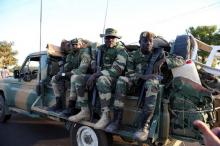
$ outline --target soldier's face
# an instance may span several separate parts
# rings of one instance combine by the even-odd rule
[[[106,46],[111,48],[115,46],[117,42],[117,38],[113,36],[108,36],[106,37],[105,38],[105,44]]]
[[[70,42],[66,42],[64,46],[64,50],[65,52],[69,52],[71,48],[71,43]]]
[[[77,44],[72,44],[72,50],[76,51],[80,49],[81,45],[79,43]]]
[[[139,42],[140,44],[141,52],[145,54],[148,53],[152,52],[153,48],[153,37],[151,38],[142,37]]]

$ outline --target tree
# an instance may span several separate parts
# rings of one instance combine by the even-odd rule
[[[217,30],[217,26],[215,25],[211,25],[213,26],[199,26],[195,28],[194,27],[190,27],[189,30],[192,35],[198,39],[208,44],[213,45],[220,45],[220,37],[219,30]]]
[[[217,31],[217,27],[216,25],[213,25],[209,26],[199,26],[195,28],[193,27],[189,27],[189,29],[187,31],[191,33],[194,37],[210,45],[220,45],[220,29],[218,30]],[[202,57],[203,63],[205,59],[208,55],[208,53],[204,51],[201,51],[197,54]]]
[[[17,59],[14,57],[17,53],[17,51],[13,51],[12,48],[13,42],[1,41],[0,42],[0,66],[1,68],[5,66],[16,65],[17,63]]]

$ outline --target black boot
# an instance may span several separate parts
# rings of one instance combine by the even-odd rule
[[[118,109],[114,109],[114,114],[113,121],[107,126],[105,130],[108,132],[113,132],[118,129],[121,123],[123,115],[123,109],[119,108]]]
[[[56,104],[51,107],[47,108],[48,111],[57,111],[62,109],[62,101],[61,97],[56,97]]]
[[[68,106],[67,107],[62,113],[63,116],[67,116],[68,117],[74,114],[75,110],[75,106],[76,102],[75,100],[69,100]]]

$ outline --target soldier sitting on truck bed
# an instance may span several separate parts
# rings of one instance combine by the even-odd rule
[[[61,110],[62,108],[62,101],[64,97],[64,86],[63,81],[67,80],[68,81],[72,75],[79,74],[85,74],[87,71],[91,61],[90,52],[88,48],[82,48],[82,44],[81,39],[76,38],[72,40],[71,41],[71,46],[69,52],[69,53],[66,58],[64,66],[63,71],[61,71],[56,75],[52,77],[52,84],[55,96],[56,96],[56,104],[48,109],[49,110],[54,110],[52,111]],[[67,108],[67,112],[69,112],[64,114],[70,114],[72,113],[75,106],[76,100],[76,99],[75,95],[71,94],[70,95],[69,102]]]
[[[144,94],[143,107],[141,117],[141,124],[140,129],[134,134],[134,138],[138,140],[143,141],[147,140],[148,134],[149,123],[153,116],[154,111],[159,87],[160,80],[163,79],[159,76],[161,67],[164,63],[166,59],[170,68],[180,65],[184,64],[184,60],[180,57],[176,57],[170,56],[165,57],[165,53],[162,48],[153,48],[153,44],[154,34],[146,31],[141,33],[139,42],[141,49],[134,52],[132,52],[131,58],[128,59],[127,70],[125,76],[121,76],[118,80],[116,86],[116,98],[114,103],[115,109],[113,122],[107,126],[106,130],[111,132],[117,129],[122,119],[124,102],[123,101],[127,93],[131,90],[132,86],[138,86],[139,80],[145,81],[144,86]],[[167,81],[167,77],[164,77],[166,81]],[[172,58],[176,58],[173,61]],[[175,60],[178,62],[173,62]],[[167,67],[165,71],[169,69],[167,69]]]
[[[157,61],[153,68],[153,74],[149,75],[138,75],[141,79],[146,80],[145,85],[145,97],[143,101],[142,118],[142,122],[141,120],[142,125],[140,129],[134,134],[134,139],[136,139],[140,141],[145,141],[146,139],[147,141],[149,124],[153,116],[155,108],[157,96],[159,91],[159,84],[163,84],[167,85],[173,79],[173,75],[172,74],[171,69],[174,68],[181,66],[185,64],[185,60],[183,57],[175,55],[176,54],[170,54],[166,52],[164,54],[166,55],[158,61]],[[160,78],[161,77],[157,75],[161,75],[162,77],[162,81]]]
[[[95,124],[94,128],[99,129],[101,129],[105,127],[110,121],[109,114],[110,110],[109,107],[111,96],[112,89],[114,86],[114,81],[115,83],[117,77],[121,75],[125,67],[127,58],[127,54],[123,46],[117,42],[117,38],[118,39],[122,38],[118,36],[116,30],[112,28],[108,28],[105,30],[105,34],[102,34],[99,36],[104,37],[105,44],[101,45],[98,49],[101,53],[101,70],[99,70],[88,77],[89,76],[75,76],[75,84],[77,96],[81,106],[81,112],[76,115],[70,117],[69,120],[76,122],[83,120],[88,120],[90,117],[90,112],[88,106],[88,98],[86,94],[84,94],[85,88],[87,85],[87,88],[92,89],[94,84],[96,83],[101,103],[101,107],[102,115],[99,121]],[[76,82],[79,81],[81,82]]]
[[[110,132],[112,132],[118,128],[121,122],[123,113],[124,101],[126,95],[135,90],[136,91],[141,85],[142,80],[143,82],[142,75],[144,74],[148,75],[153,73],[153,67],[159,64],[156,62],[164,57],[164,53],[163,48],[153,48],[153,41],[155,37],[154,33],[148,32],[142,32],[140,36],[140,41],[139,39],[140,47],[137,51],[129,52],[129,56],[127,62],[126,70],[125,72],[125,76],[120,76],[117,81],[115,94],[114,109],[114,117],[112,123],[107,126],[106,130]],[[148,104],[152,103],[153,98],[150,98]],[[155,90],[154,88],[148,87],[150,91],[151,90]],[[154,84],[157,86],[158,82],[157,80]],[[146,114],[142,116],[146,117]],[[148,82],[144,83],[147,84]]]

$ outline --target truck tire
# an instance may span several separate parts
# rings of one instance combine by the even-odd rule
[[[1,123],[5,123],[6,121],[10,119],[11,115],[6,115],[5,111],[5,107],[6,107],[4,98],[1,94],[0,97],[0,121]]]
[[[72,124],[71,128],[70,129],[70,136],[71,146],[84,146],[82,145],[89,146],[111,146],[112,144],[112,136],[105,132],[101,130],[96,130],[88,126],[79,124]]]

